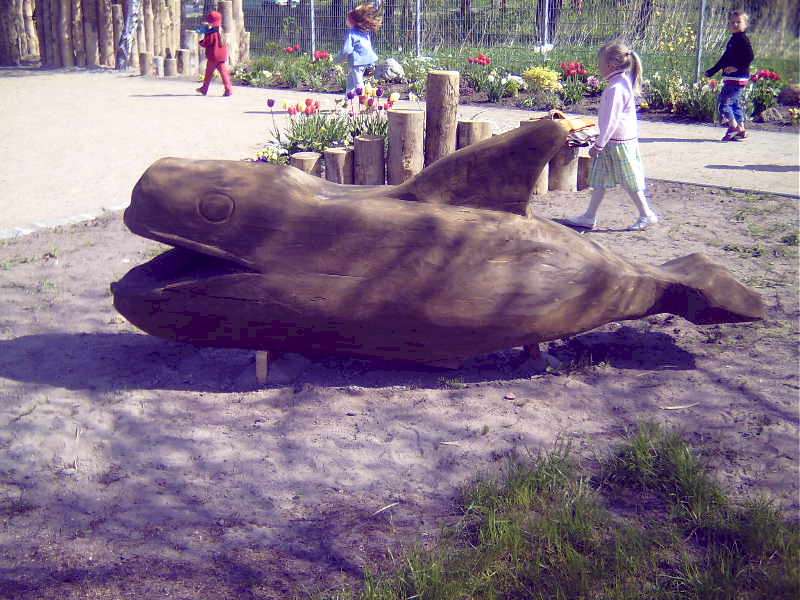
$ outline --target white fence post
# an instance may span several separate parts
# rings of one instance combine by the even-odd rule
[[[695,81],[699,82],[702,69],[701,67],[702,63],[702,51],[704,32],[704,22],[706,6],[706,0],[700,0],[700,6],[699,23],[696,41],[696,74]]]
[[[416,0],[416,56],[419,57],[421,56],[421,22],[422,0]]]
[[[311,30],[311,46],[312,58],[316,50],[316,38],[315,15],[315,0],[310,0],[310,6],[311,14],[310,18]]]

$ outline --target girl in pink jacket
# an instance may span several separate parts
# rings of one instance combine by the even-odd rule
[[[658,217],[650,207],[644,193],[645,189],[644,172],[638,147],[638,127],[636,111],[635,96],[640,90],[642,67],[639,56],[620,41],[613,41],[601,47],[598,53],[599,71],[609,84],[602,94],[598,122],[600,134],[590,152],[593,159],[589,183],[593,189],[589,206],[584,214],[566,219],[568,224],[592,230],[597,226],[597,212],[607,189],[622,185],[628,193],[639,213],[638,219],[628,230],[643,230],[658,222]]]

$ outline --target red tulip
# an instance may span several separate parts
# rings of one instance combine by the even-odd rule
[[[306,98],[304,102],[307,107],[311,106],[313,104],[313,100],[310,98]]]
[[[301,47],[299,43],[298,43],[294,45],[294,50],[296,51],[300,51],[301,49]]]

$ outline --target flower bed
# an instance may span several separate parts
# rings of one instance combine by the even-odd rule
[[[565,109],[571,112],[593,113],[606,82],[590,67],[577,60],[564,61],[557,65],[545,59],[520,71],[515,71],[489,55],[480,52],[441,59],[408,57],[397,57],[404,71],[404,78],[391,81],[370,80],[370,85],[398,92],[404,97],[424,97],[427,74],[432,69],[460,70],[461,74],[461,102],[500,103],[533,110]],[[237,68],[233,76],[241,83],[263,87],[273,87],[325,92],[343,92],[346,80],[346,69],[341,65],[335,64],[329,51],[318,50],[311,56],[296,44]],[[718,121],[717,103],[720,81],[713,79],[704,79],[699,82],[687,80],[676,67],[665,72],[646,72],[641,108],[648,117],[665,118],[676,117],[703,122]],[[745,109],[748,116],[756,117],[771,108],[770,117],[786,124],[797,122],[797,111],[779,110],[778,97],[786,82],[774,70],[762,69],[755,73],[745,95]]]

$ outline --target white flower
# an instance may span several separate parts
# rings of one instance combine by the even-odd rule
[[[409,101],[413,102],[417,102],[419,99],[417,95],[412,92],[409,92]]]

